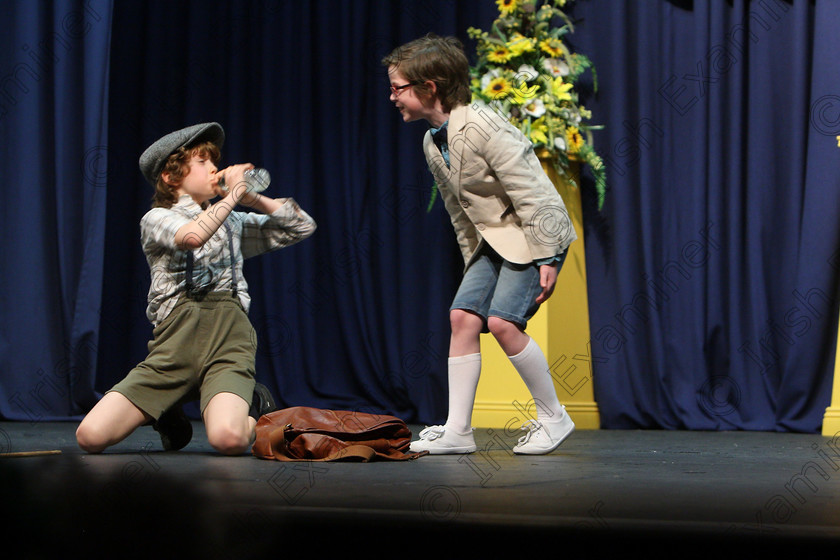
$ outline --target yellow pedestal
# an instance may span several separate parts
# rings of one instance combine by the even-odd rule
[[[543,167],[562,197],[572,219],[578,238],[570,247],[552,296],[529,322],[527,333],[539,344],[546,356],[559,400],[566,408],[578,429],[600,429],[600,418],[593,391],[592,368],[581,197],[579,190],[556,172],[549,162],[543,161]],[[477,428],[503,428],[510,435],[517,433],[524,422],[536,416],[535,406],[526,386],[492,335],[486,334],[481,337],[482,371],[477,391],[472,424]]]
[[[840,433],[840,327],[838,330],[838,341],[835,358],[835,365],[831,403],[829,407],[825,411],[822,430],[823,435],[832,437]]]

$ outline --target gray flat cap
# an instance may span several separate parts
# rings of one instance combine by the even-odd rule
[[[178,149],[202,141],[211,141],[221,149],[225,138],[224,130],[220,124],[212,122],[194,125],[168,134],[155,142],[144,151],[139,160],[140,169],[147,181],[154,187],[167,158]]]

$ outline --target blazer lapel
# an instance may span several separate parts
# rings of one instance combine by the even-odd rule
[[[465,149],[467,143],[463,135],[463,130],[466,126],[467,114],[467,106],[461,105],[451,111],[447,127],[448,131],[448,144],[450,156],[450,166],[447,166],[446,162],[439,150],[432,140],[430,132],[425,133],[423,146],[427,160],[439,187],[449,189],[457,196],[460,191],[460,174],[464,163]]]
[[[438,168],[445,174],[446,180],[438,184],[449,189],[458,197],[460,190],[460,173],[464,163],[463,158],[464,147],[466,143],[461,135],[466,123],[466,106],[457,106],[450,114],[447,127],[448,133],[448,144],[450,163],[449,167],[429,135],[429,146],[435,166],[443,166]]]
[[[467,107],[463,105],[459,105],[452,110],[450,114],[448,127],[448,145],[450,153],[450,162],[453,168],[453,177],[456,173],[458,179],[456,183],[460,184],[460,172],[465,163],[464,159],[464,148],[467,143],[463,135],[466,124],[467,111]]]

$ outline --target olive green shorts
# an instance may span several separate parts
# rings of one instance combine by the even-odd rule
[[[208,403],[217,393],[228,392],[238,395],[251,405],[255,383],[255,366],[256,334],[240,302],[227,292],[212,292],[195,299],[183,296],[168,316],[153,330],[153,339],[148,343],[149,353],[146,359],[131,370],[125,378],[111,389],[125,396],[136,406],[156,419],[173,405],[199,399],[202,415]]]

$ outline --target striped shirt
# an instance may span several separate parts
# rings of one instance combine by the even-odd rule
[[[293,199],[287,198],[280,209],[270,214],[247,212],[231,212],[226,220],[203,246],[193,251],[193,289],[197,291],[231,291],[235,271],[238,297],[247,313],[250,303],[247,283],[242,272],[243,260],[258,255],[294,244],[312,235],[317,227],[314,221]],[[140,223],[142,248],[151,271],[151,283],[148,295],[147,317],[155,327],[167,317],[186,290],[187,251],[177,247],[174,242],[176,232],[201,214],[203,210],[191,197],[184,195],[170,208],[153,208],[143,216]],[[232,236],[232,255],[229,236]]]

